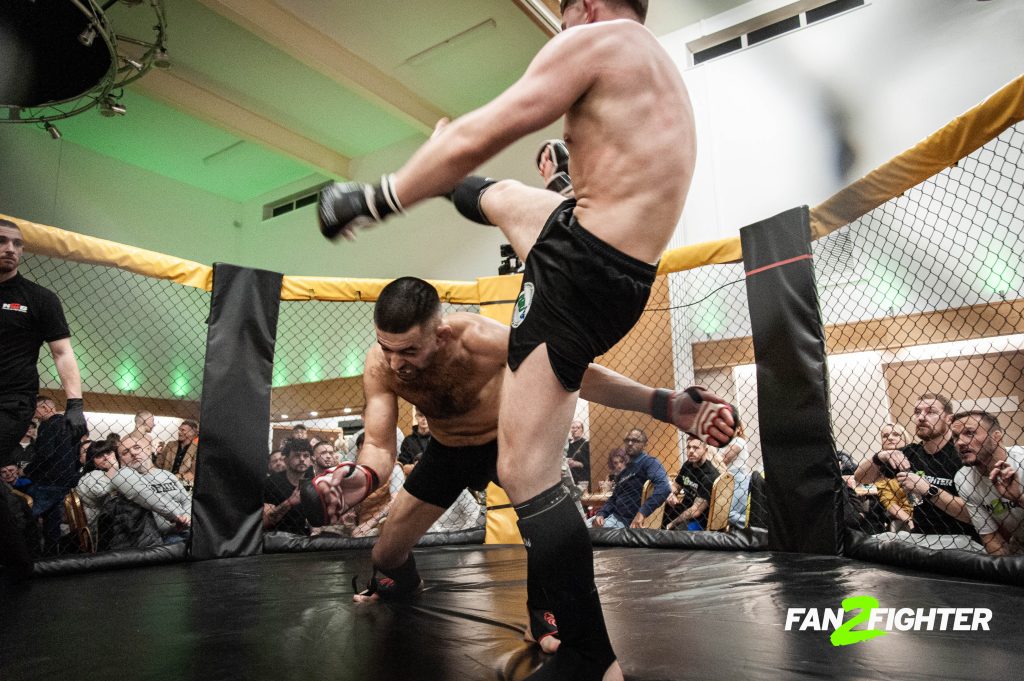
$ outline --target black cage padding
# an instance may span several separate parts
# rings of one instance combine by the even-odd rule
[[[957,549],[934,550],[895,540],[881,541],[872,536],[856,530],[847,529],[845,555],[851,558],[950,576],[1024,586],[1024,556],[991,556],[987,554]]]
[[[754,527],[730,532],[704,531],[697,532],[624,528],[590,528],[591,543],[595,546],[611,546],[641,548],[671,548],[700,550],[751,551],[765,550],[768,546],[767,533],[766,529]]]
[[[769,544],[770,550],[841,555],[843,542],[841,494],[843,484],[837,464],[830,418],[824,333],[810,253],[808,208],[798,207],[741,229],[741,238],[756,365],[758,412],[768,505]]]
[[[181,561],[186,557],[186,543],[180,543],[137,549],[125,549],[104,551],[93,554],[70,554],[58,557],[51,557],[35,562],[33,574],[39,576],[50,576],[124,568],[143,567]]]
[[[191,557],[195,559],[252,555],[262,552],[262,525],[263,485],[266,472],[267,436],[270,429],[270,407],[273,364],[282,274],[218,263],[214,265],[213,285],[200,412],[201,435],[197,453],[197,469],[193,499]]]
[[[313,551],[329,551],[370,548],[378,541],[378,536],[357,537],[325,536],[309,537],[283,532],[267,532],[264,536],[264,544],[263,549],[265,553],[279,553]],[[483,544],[485,539],[485,528],[442,533],[429,533],[422,536],[417,543],[417,547]]]

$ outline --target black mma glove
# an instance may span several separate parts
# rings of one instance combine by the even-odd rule
[[[405,213],[396,195],[393,175],[385,175],[377,185],[354,182],[342,183],[333,182],[320,191],[318,216],[320,229],[325,238],[333,240],[340,236],[353,240],[355,228],[364,228],[379,222],[392,213]]]
[[[76,441],[88,433],[88,427],[85,419],[83,399],[79,398],[67,398],[64,415],[67,426],[71,435]]]

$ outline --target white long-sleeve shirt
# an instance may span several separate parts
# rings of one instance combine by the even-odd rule
[[[161,534],[167,534],[175,528],[175,517],[182,515],[191,515],[191,497],[174,474],[162,469],[152,469],[149,474],[143,475],[131,468],[122,468],[113,479],[112,483],[117,492],[138,505],[151,511]]]

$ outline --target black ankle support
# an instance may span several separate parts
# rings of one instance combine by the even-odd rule
[[[518,524],[528,551],[528,597],[554,612],[562,645],[552,662],[553,668],[544,673],[557,673],[559,678],[586,680],[600,679],[615,659],[605,626],[594,578],[592,549],[589,534],[577,509],[564,487],[560,483],[515,507],[520,518]]]
[[[478,176],[468,176],[446,197],[451,201],[461,215],[472,221],[489,226],[494,226],[484,214],[480,206],[480,201],[485,190],[498,181],[492,179]]]

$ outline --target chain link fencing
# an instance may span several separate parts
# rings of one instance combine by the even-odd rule
[[[931,549],[961,549],[999,554],[1024,550],[1024,507],[991,484],[988,473],[997,461],[1006,459],[1019,477],[1024,466],[1024,376],[1024,301],[1021,297],[1024,284],[1024,162],[1024,126],[1016,125],[940,173],[813,244],[816,277],[827,340],[832,422],[847,489],[845,525],[887,541],[900,541]]]
[[[210,294],[205,291],[116,269],[26,253],[18,273],[56,293],[62,302],[81,379],[88,432],[80,436],[63,416],[65,401],[61,378],[45,343],[39,360],[40,389],[33,423],[23,439],[17,461],[0,472],[17,493],[30,551],[35,557],[98,553],[111,550],[144,548],[187,542],[191,529],[191,491],[194,478]]]

